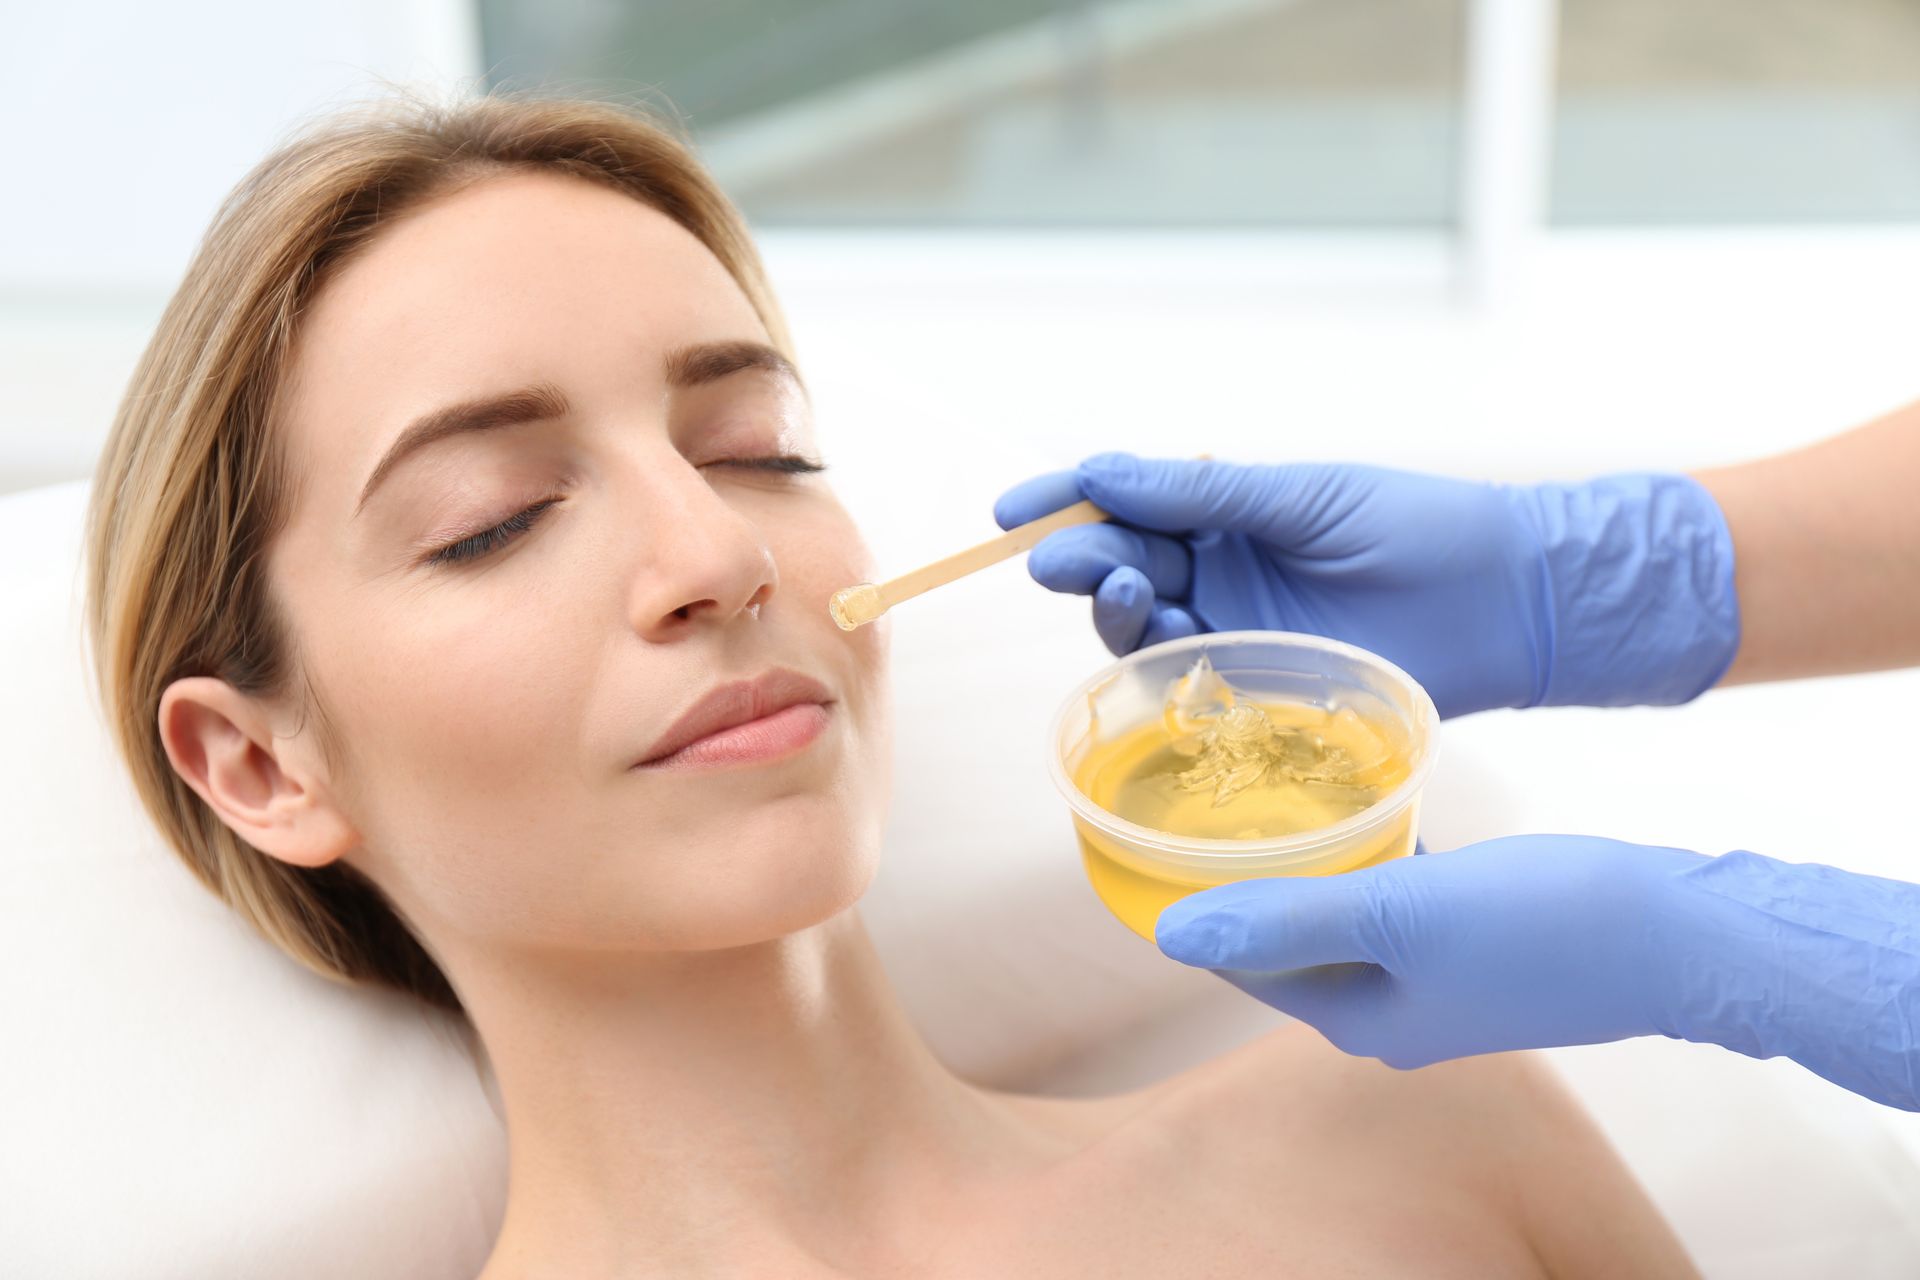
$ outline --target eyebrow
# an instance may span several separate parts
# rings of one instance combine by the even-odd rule
[[[484,396],[437,409],[414,420],[397,437],[366,480],[353,513],[357,517],[381,482],[408,456],[439,440],[456,435],[563,418],[571,411],[570,403],[558,387],[545,381],[502,394]],[[793,362],[773,346],[753,341],[726,341],[685,345],[669,350],[662,363],[669,388],[682,389],[710,383],[744,370],[761,370],[803,385]]]

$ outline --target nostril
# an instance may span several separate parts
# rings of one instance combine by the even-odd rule
[[[672,611],[672,616],[681,620],[689,620],[695,612],[700,610],[716,608],[719,602],[708,598],[683,604]]]

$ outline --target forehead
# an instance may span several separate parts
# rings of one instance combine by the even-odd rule
[[[517,172],[484,178],[395,219],[323,286],[303,317],[282,404],[290,452],[306,482],[349,484],[353,465],[368,465],[407,421],[446,403],[525,383],[551,380],[574,396],[657,394],[663,352],[688,342],[767,337],[753,307],[722,265],[691,233],[658,211],[608,187],[552,172]]]

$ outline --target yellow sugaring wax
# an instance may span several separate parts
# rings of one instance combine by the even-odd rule
[[[1131,823],[1176,835],[1221,840],[1251,840],[1292,835],[1326,828],[1362,812],[1393,792],[1412,771],[1403,735],[1344,706],[1336,709],[1285,701],[1250,701],[1235,693],[1202,656],[1189,673],[1170,684],[1163,716],[1094,746],[1073,770],[1073,781],[1094,803]],[[1238,875],[1230,861],[1207,869],[1162,865],[1143,858],[1083,823],[1078,823],[1083,857],[1093,888],[1115,915],[1149,940],[1158,914],[1166,905],[1202,888],[1251,876],[1289,874],[1285,868],[1255,866]],[[1412,809],[1399,820],[1314,863],[1304,874],[1323,874],[1367,865],[1412,851]]]
[[[829,600],[829,612],[838,627],[844,631],[851,631],[880,617],[885,611],[880,588],[872,583],[861,583],[837,591]]]

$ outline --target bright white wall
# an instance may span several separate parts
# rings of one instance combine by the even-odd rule
[[[159,4],[130,0],[89,0],[84,4],[8,5],[0,25],[9,50],[9,86],[0,115],[8,145],[11,196],[0,203],[0,291],[120,293],[171,286],[221,197],[297,117],[345,100],[374,76],[402,81],[467,76],[478,70],[478,41],[465,6],[443,0],[274,0],[189,0]]]
[[[0,134],[7,142],[6,177],[0,180],[0,492],[85,474],[130,371],[164,302],[222,197],[298,121],[390,82],[446,85],[476,73],[481,59],[471,8],[460,0],[168,0],[89,0],[84,4],[12,4],[0,9],[0,40],[9,51],[9,87],[0,104]]]

